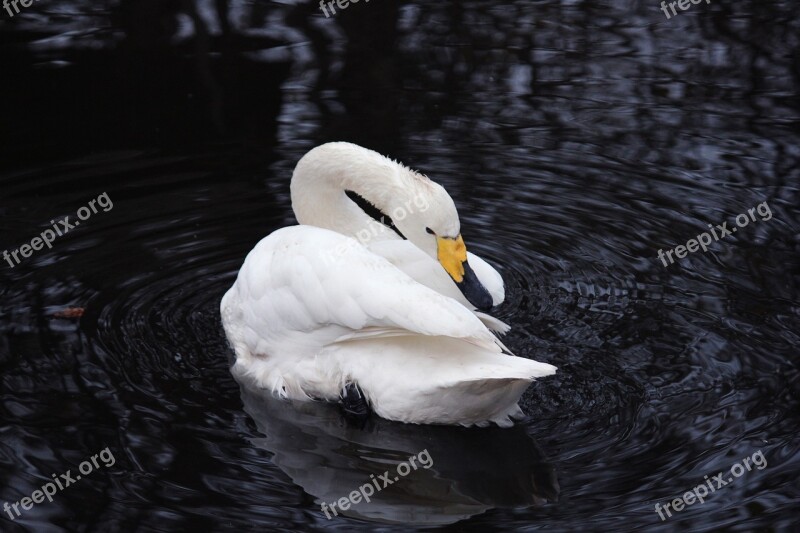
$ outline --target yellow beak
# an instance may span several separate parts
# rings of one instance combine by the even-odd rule
[[[469,302],[478,309],[487,310],[493,306],[493,300],[490,294],[480,281],[468,263],[466,247],[461,234],[455,238],[437,237],[437,257],[439,262],[448,274],[454,281],[459,289]]]
[[[453,280],[457,283],[462,282],[465,274],[464,264],[467,260],[466,246],[461,235],[454,239],[437,236],[437,256],[440,263]]]

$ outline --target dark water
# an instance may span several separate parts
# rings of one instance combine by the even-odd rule
[[[794,2],[704,1],[667,21],[656,2],[361,2],[326,20],[314,4],[168,1],[76,2],[43,0],[12,18],[0,10],[0,250],[14,250],[106,191],[113,204],[17,266],[0,263],[0,503],[13,503],[107,447],[116,459],[13,520],[2,512],[2,531],[318,530],[456,524],[455,529],[789,531],[800,527],[798,345],[800,341],[800,119],[800,23]],[[228,372],[230,353],[221,330],[217,307],[247,253],[261,237],[294,221],[287,193],[296,160],[311,147],[329,140],[350,140],[400,159],[444,185],[458,204],[467,244],[502,270],[509,297],[496,314],[514,327],[504,342],[517,353],[559,366],[559,374],[532,385],[522,400],[528,418],[511,430],[408,426],[374,419],[363,430],[345,424],[334,407],[270,402],[241,389]],[[327,520],[320,508],[425,448],[434,466],[413,473],[345,517]],[[765,201],[772,215],[665,268],[656,255],[741,214]],[[663,522],[654,510],[760,451],[768,466],[750,471]],[[85,309],[82,317],[59,318],[71,306]]]

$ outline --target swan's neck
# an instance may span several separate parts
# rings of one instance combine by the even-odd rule
[[[352,191],[366,200],[391,218],[405,204],[414,198],[414,182],[408,178],[410,171],[401,165],[372,151],[347,143],[330,143],[314,149],[299,161],[292,177],[291,188],[292,207],[299,223],[328,229],[362,240],[383,240],[400,238],[394,231],[369,216],[347,195],[347,191]]]

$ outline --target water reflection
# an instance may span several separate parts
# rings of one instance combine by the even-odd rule
[[[265,437],[252,440],[253,444],[273,453],[272,461],[298,485],[316,498],[317,505],[335,502],[388,470],[394,477],[397,465],[426,449],[433,461],[429,469],[419,468],[373,495],[369,503],[363,501],[341,514],[378,522],[417,525],[436,525],[453,523],[493,508],[529,507],[558,500],[559,487],[554,467],[548,463],[532,438],[521,425],[508,429],[408,425],[372,417],[363,429],[344,420],[336,406],[317,402],[290,402],[275,399],[254,388],[251,383],[239,376],[244,407]]]

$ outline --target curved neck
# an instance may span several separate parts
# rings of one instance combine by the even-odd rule
[[[394,231],[370,217],[348,196],[346,191],[352,191],[366,200],[376,208],[389,217],[409,196],[408,169],[372,151],[347,143],[330,143],[311,150],[297,163],[291,182],[291,196],[294,213],[300,224],[317,226],[359,239],[359,241],[397,239],[401,238]]]

